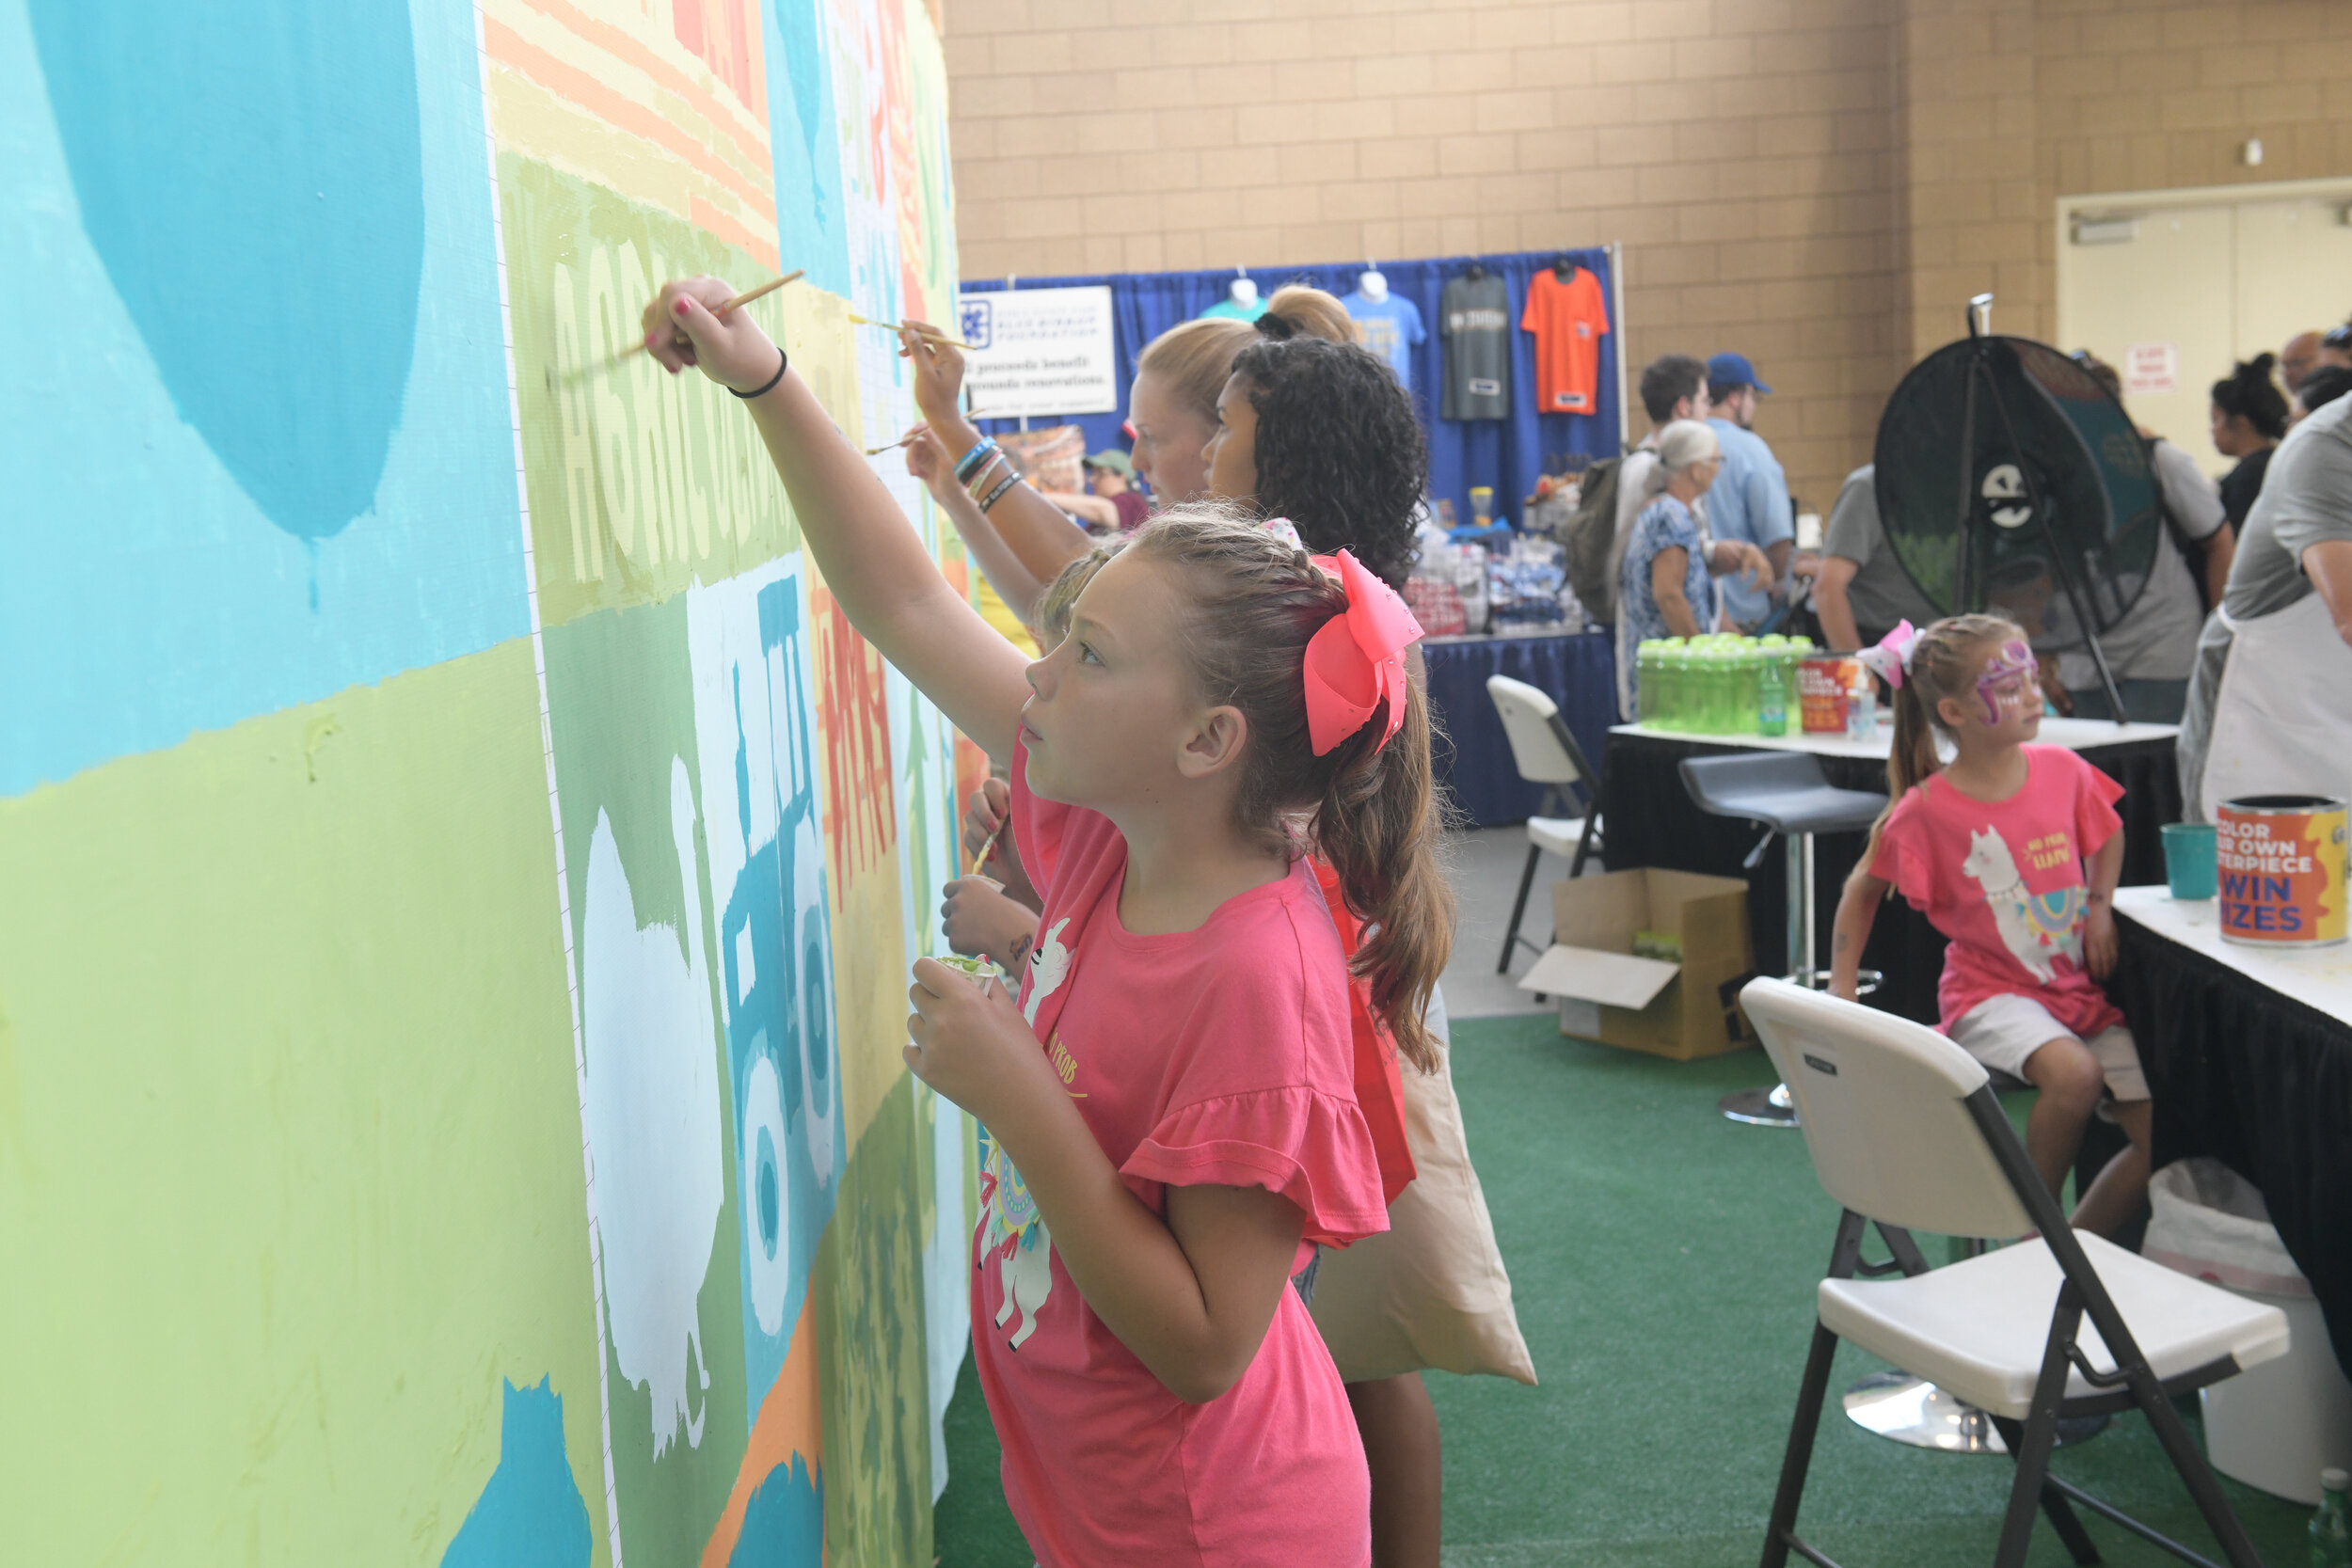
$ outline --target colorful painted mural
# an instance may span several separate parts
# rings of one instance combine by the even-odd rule
[[[46,1562],[489,1565],[926,1564],[946,1462],[940,1424],[965,1344],[974,1130],[903,1069],[906,969],[937,946],[937,888],[954,875],[959,737],[837,613],[750,423],[715,387],[628,357],[641,306],[665,276],[807,277],[756,306],[845,431],[898,433],[915,417],[892,341],[848,317],[940,316],[956,275],[938,26],[916,0],[0,0],[0,284],[56,318],[0,370],[0,464],[13,478],[0,594],[0,1341],[20,1347],[9,1413],[8,1555]],[[919,486],[884,468],[914,526],[957,581],[965,566]]]

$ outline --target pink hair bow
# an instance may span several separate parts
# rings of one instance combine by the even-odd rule
[[[1913,651],[1919,634],[1906,618],[1870,649],[1861,651],[1857,657],[1868,668],[1884,679],[1892,689],[1900,689],[1911,667]]]
[[[1396,592],[1363,566],[1344,548],[1334,557],[1315,556],[1316,563],[1338,578],[1347,598],[1347,610],[1330,619],[1311,637],[1305,653],[1303,677],[1311,747],[1315,755],[1325,755],[1363,726],[1383,700],[1387,703],[1386,729],[1378,745],[1385,745],[1403,722],[1408,683],[1401,652],[1423,635],[1422,628]]]

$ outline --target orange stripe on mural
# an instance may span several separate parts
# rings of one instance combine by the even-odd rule
[[[746,156],[766,156],[765,146],[755,147],[739,133],[740,116],[747,114],[764,135],[768,123],[763,80],[757,84],[764,91],[729,108],[728,98],[709,90],[650,50],[644,40],[620,27],[590,16],[562,0],[521,0],[529,8],[558,22],[585,41],[592,42],[684,97],[717,123],[735,118],[738,125],[725,127]],[[758,32],[755,28],[750,44],[755,65],[758,63]]]
[[[814,1478],[821,1467],[821,1412],[815,1363],[812,1296],[806,1298],[791,1334],[787,1357],[775,1381],[764,1398],[726,1505],[701,1556],[701,1568],[725,1568],[739,1542],[751,1497],[771,1473],[788,1465],[797,1452]]]
[[[656,114],[604,87],[585,71],[561,62],[485,16],[483,24],[485,41],[494,59],[527,75],[578,105],[599,115],[609,123],[676,154],[681,160],[738,194],[763,214],[773,217],[773,195]]]
[[[723,241],[744,250],[771,267],[779,266],[777,239],[772,233],[763,236],[755,234],[732,215],[723,212],[697,194],[690,195],[689,221]]]

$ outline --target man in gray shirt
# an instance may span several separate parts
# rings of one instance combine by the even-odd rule
[[[1814,608],[1831,650],[1844,652],[1872,645],[1905,619],[1921,628],[1940,617],[1915,586],[1885,538],[1876,498],[1874,463],[1854,469],[1844,481],[1824,531],[1821,564],[1814,590]]]
[[[2247,518],[2219,610],[2204,627],[2178,747],[2185,806],[2190,820],[2206,820],[2209,767],[2231,793],[2308,789],[2342,796],[2352,775],[2352,397],[2327,404],[2296,426],[2275,452],[2260,497]],[[2261,755],[2248,768],[2229,737],[2251,734]],[[2231,662],[2240,637],[2260,657]],[[2315,614],[2303,607],[2316,590],[2321,603]],[[2216,747],[2217,719],[2225,738]]]

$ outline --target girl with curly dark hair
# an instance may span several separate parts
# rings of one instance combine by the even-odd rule
[[[1385,361],[1361,347],[1300,337],[1259,341],[1239,354],[1216,406],[1219,428],[1208,446],[1209,492],[1217,498],[1249,502],[1265,517],[1288,517],[1309,548],[1320,554],[1345,548],[1391,586],[1401,587],[1413,562],[1417,515],[1428,469],[1425,441],[1410,401]]]

